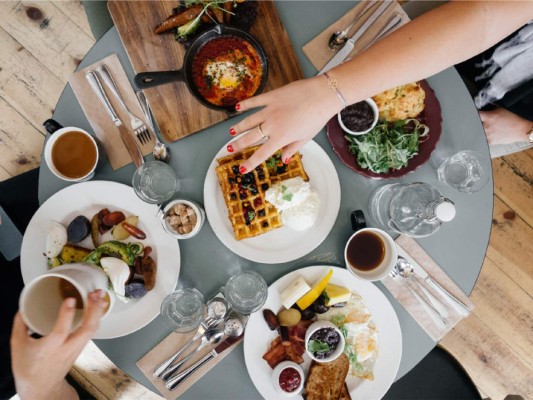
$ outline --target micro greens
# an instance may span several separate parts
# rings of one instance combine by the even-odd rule
[[[387,173],[390,169],[397,170],[406,166],[409,160],[418,154],[419,145],[423,138],[427,136],[429,131],[428,127],[415,119],[407,119],[391,123],[381,120],[369,133],[359,136],[344,136],[349,143],[349,151],[356,156],[357,163],[362,167],[376,173]]]

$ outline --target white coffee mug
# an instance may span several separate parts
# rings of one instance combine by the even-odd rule
[[[89,180],[93,178],[99,158],[99,152],[97,144],[94,138],[87,132],[81,128],[73,127],[64,127],[54,132],[46,142],[44,150],[44,158],[49,169],[60,179],[71,182],[81,182]],[[78,132],[83,134],[91,140],[96,152],[96,158],[94,164],[89,172],[82,177],[76,178],[69,177],[61,173],[53,163],[52,152],[55,143],[64,135],[71,132]]]
[[[53,329],[58,317],[61,306],[66,296],[62,292],[61,286],[68,282],[79,294],[79,301],[84,305],[81,309],[77,307],[72,326],[73,331],[82,323],[84,310],[86,309],[88,294],[96,289],[103,289],[108,295],[109,305],[103,317],[109,314],[114,303],[114,295],[108,289],[108,278],[104,271],[97,266],[86,264],[68,264],[56,268],[36,278],[24,287],[19,300],[19,307],[23,321],[33,331],[41,335],[48,335]]]
[[[348,270],[350,270],[356,277],[370,281],[377,281],[386,277],[392,270],[397,262],[398,254],[396,244],[390,235],[385,231],[375,228],[365,228],[357,231],[347,241],[344,252],[345,262]],[[375,234],[380,239],[383,246],[383,257],[377,266],[369,270],[364,270],[357,268],[350,262],[348,252],[350,243],[359,235],[363,234],[365,232],[369,232]]]

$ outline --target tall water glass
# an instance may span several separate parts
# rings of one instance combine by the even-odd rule
[[[488,183],[490,168],[483,167],[489,163],[483,155],[475,151],[465,150],[457,153],[443,162],[438,169],[438,180],[459,191],[469,193],[476,192],[480,190]]]
[[[171,329],[177,332],[190,332],[198,327],[204,317],[204,297],[196,288],[182,288],[168,295],[163,301],[161,308],[161,314],[167,326]]]
[[[163,203],[171,198],[179,188],[179,182],[173,169],[167,164],[160,161],[150,161],[145,163],[135,171],[132,184],[136,194],[144,201],[153,204]]]
[[[260,309],[266,301],[268,294],[268,287],[263,277],[254,271],[241,271],[229,278],[223,289],[224,296],[233,308],[236,311],[242,314],[250,314]]]

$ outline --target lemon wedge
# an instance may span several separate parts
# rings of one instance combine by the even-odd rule
[[[331,278],[333,273],[331,268],[326,275],[326,276],[316,283],[313,286],[310,291],[309,291],[296,302],[296,303],[301,310],[303,310],[309,307],[322,293]]]

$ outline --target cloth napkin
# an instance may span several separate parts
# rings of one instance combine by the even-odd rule
[[[124,70],[116,54],[113,54],[73,74],[69,82],[84,112],[100,143],[104,148],[113,171],[133,162],[120,136],[118,128],[113,123],[111,118],[90,86],[85,76],[86,72],[94,70],[103,63],[108,68],[127,106],[136,117],[144,121],[150,133],[151,140],[143,145],[135,136],[131,128],[129,116],[113,94],[109,91],[101,78],[100,80],[109,100],[118,116],[135,140],[143,155],[151,154],[155,144],[155,133],[150,129],[134,91]]]
[[[355,33],[357,29],[361,26],[379,5],[382,1],[377,1],[362,15],[362,11],[368,3],[368,1],[361,1],[361,2],[332,24],[305,45],[302,49],[304,53],[318,71],[337,53],[330,50],[328,46],[329,39],[334,32],[344,30],[356,18],[360,18],[354,25],[348,33],[348,38]],[[368,29],[356,43],[354,49],[347,58],[351,58],[366,48],[387,24],[396,13],[402,18],[396,29],[408,22],[410,20],[406,13],[396,1],[390,1],[390,5],[383,13]]]
[[[437,327],[429,316],[409,290],[401,283],[388,276],[381,281],[385,286],[396,299],[409,313],[434,341],[438,341],[448,333],[463,317],[459,314],[436,292],[430,287],[425,285],[426,289],[445,305],[449,309],[448,325],[446,330],[441,330]],[[464,304],[472,311],[474,305],[464,293],[414,239],[401,235],[396,240],[398,250],[398,254],[406,259],[413,265],[418,265],[424,270],[438,283],[445,289]],[[421,291],[416,291],[421,295]]]

